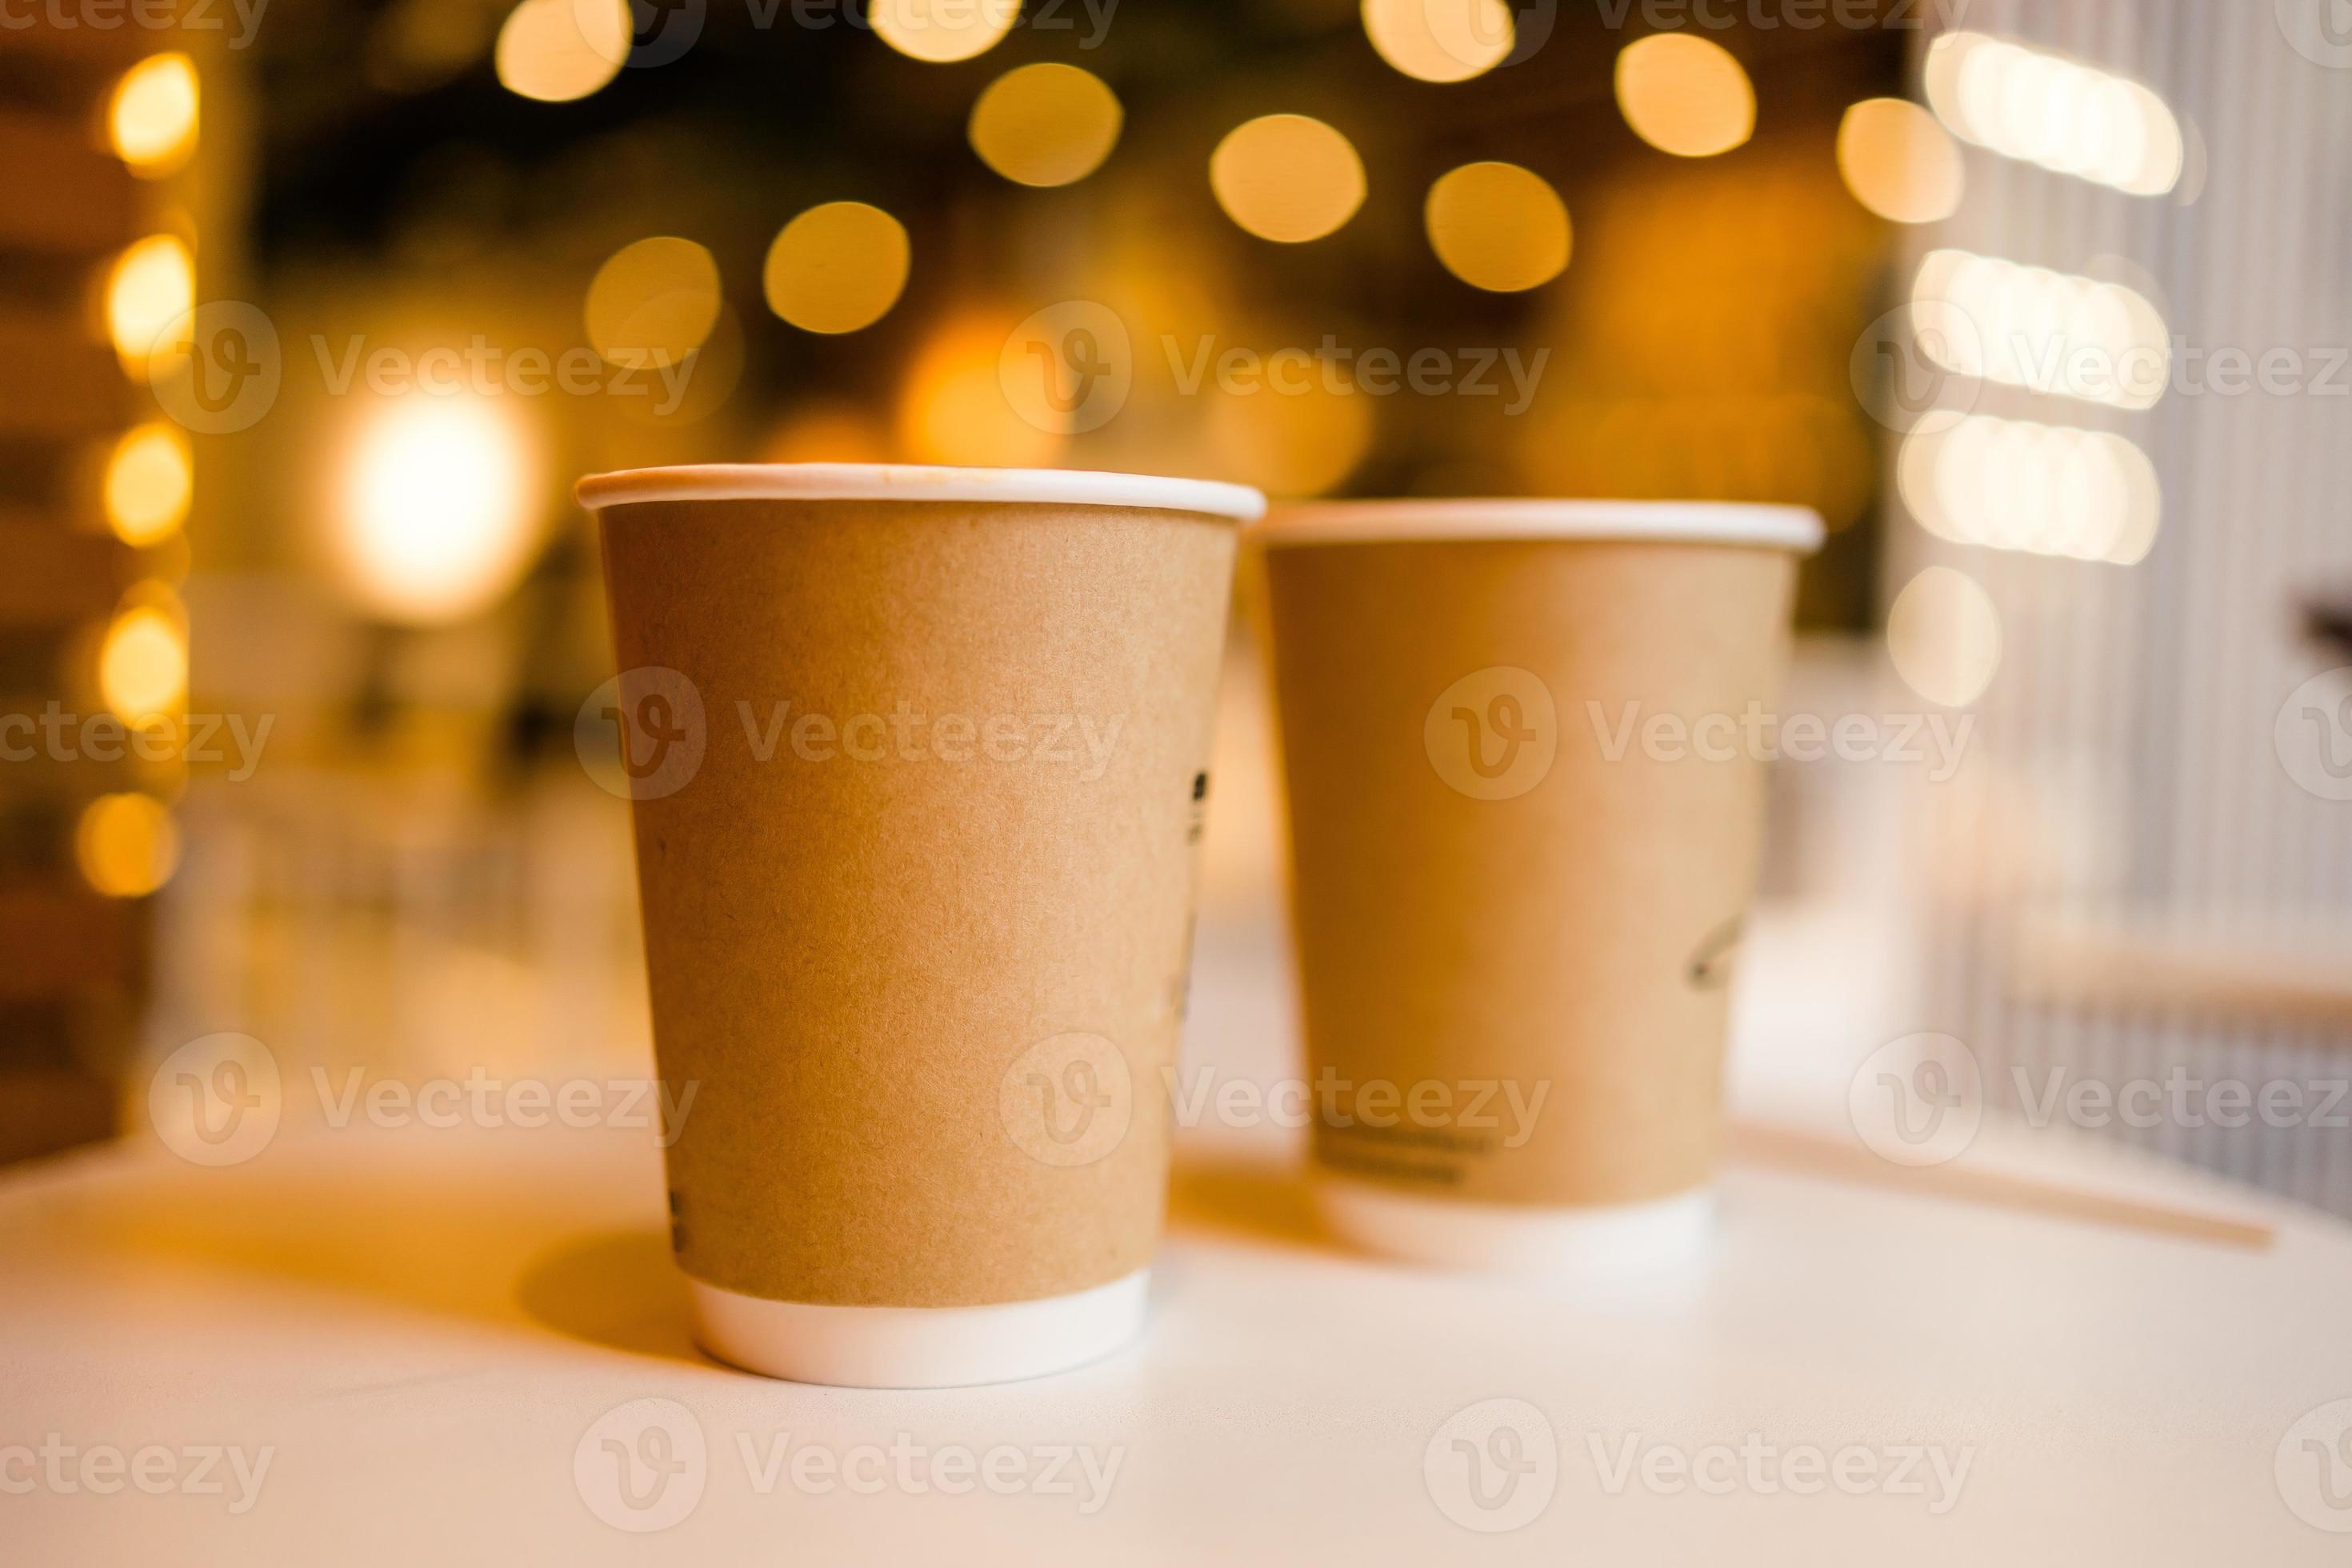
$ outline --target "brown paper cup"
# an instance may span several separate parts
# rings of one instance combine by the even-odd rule
[[[1240,487],[1118,475],[795,464],[647,470],[583,479],[580,498],[600,512],[620,675],[581,714],[620,755],[604,777],[632,799],[656,1048],[676,1125],[665,1129],[673,1237],[707,1349],[740,1366],[808,1381],[898,1387],[994,1381],[1054,1370],[1106,1353],[1137,1331],[1162,1205],[1169,1133],[1160,1068],[1173,1062],[1186,985],[1194,873],[1236,530],[1263,502]]]
[[[1764,767],[1744,719],[1769,711],[1785,665],[1796,558],[1820,542],[1819,520],[1796,509],[1691,504],[1400,501],[1297,509],[1263,527],[1272,650],[1291,824],[1293,909],[1323,1206],[1334,1227],[1365,1246],[1428,1261],[1549,1270],[1616,1267],[1690,1250],[1708,1234],[1729,975],[1757,873]]]

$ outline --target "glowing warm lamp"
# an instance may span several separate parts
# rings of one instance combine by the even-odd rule
[[[1889,221],[1908,224],[1938,223],[1958,209],[1965,189],[1965,171],[1958,145],[1929,111],[1905,100],[1880,97],[1850,105],[1842,119],[1836,143],[1836,161],[1847,188],[1866,209]]]
[[[180,860],[180,837],[168,809],[161,802],[140,793],[104,795],[89,803],[79,817],[75,837],[76,859],[86,880],[98,893],[116,899],[149,896],[170,879]]]
[[[988,86],[975,104],[969,123],[969,138],[976,153],[993,171],[1019,184],[1043,187],[1068,184],[1092,173],[1108,157],[1122,128],[1123,110],[1109,88],[1091,73],[1074,67],[1047,63],[1017,68]]]
[[[934,63],[948,63],[971,58],[992,47],[1010,31],[1020,13],[1020,0],[871,0],[868,15],[874,32],[894,49],[915,59]]]
[[[2066,57],[1982,33],[1957,30],[1942,34],[1928,49],[1922,75],[1928,102],[1938,119],[1958,137],[2001,155],[2141,195],[2167,195],[2179,184],[2187,158],[2180,123],[2165,101],[2145,85]]]
[[[1512,12],[1503,0],[1361,0],[1361,21],[1370,43],[1387,63],[1406,76],[1438,83],[1459,82],[1485,73],[1508,56],[1516,41]]]
[[[1899,676],[1922,698],[1951,708],[1974,703],[1989,685],[2000,665],[2002,646],[2000,617],[1990,595],[1972,577],[1953,568],[1931,565],[1906,584],[1890,608],[1886,635],[1890,657]]]
[[[1432,186],[1424,205],[1424,223],[1433,250],[1450,272],[1475,287],[1500,293],[1534,289],[1558,276],[1567,266],[1571,247],[1570,222],[1564,204],[1548,182],[1526,168],[1507,163],[1486,162],[1465,165],[1443,175]]]
[[[108,458],[102,486],[103,508],[110,525],[120,539],[135,547],[146,547],[167,538],[183,525],[189,510],[193,489],[192,458],[186,440],[177,428],[161,421],[135,426],[118,440]]]
[[[194,284],[192,257],[185,244],[173,235],[153,235],[133,243],[118,257],[110,270],[105,292],[105,311],[110,340],[125,369],[142,381],[157,351],[171,346],[163,342],[165,331],[183,321],[194,308]]]
[[[185,699],[188,676],[188,657],[184,626],[177,617],[151,604],[126,608],[110,622],[100,646],[98,667],[100,694],[109,709],[125,721],[133,725],[175,711]]]
[[[108,120],[110,145],[134,174],[150,178],[170,174],[184,163],[197,142],[200,98],[199,79],[193,59],[182,52],[153,55],[135,64],[119,79],[110,99]]]
[[[1254,119],[1232,130],[1213,150],[1210,163],[1211,186],[1221,206],[1238,226],[1255,237],[1284,243],[1299,243],[1321,237],[1342,226],[1360,206],[1366,192],[1365,169],[1352,144],[1337,129],[1309,117],[1284,112]]]
[[[364,607],[385,619],[412,624],[442,624],[481,611],[511,589],[528,565],[537,538],[532,478],[525,438],[502,402],[477,396],[407,398],[380,406],[360,434],[343,477],[336,542],[347,586]]]
[[[693,241],[673,237],[654,237],[624,247],[601,265],[588,289],[583,316],[590,342],[609,363],[635,370],[679,364],[706,341],[718,320],[721,302],[719,268],[709,251]]]
[[[761,284],[768,305],[782,320],[807,331],[833,335],[859,330],[882,318],[900,297],[908,275],[911,250],[906,229],[890,214],[865,203],[844,201],[820,205],[798,215],[779,232],[765,258]]]
[[[499,81],[514,94],[540,101],[559,102],[581,100],[605,87],[619,73],[633,47],[634,29],[630,0],[521,0],[502,24],[495,45],[494,60]]]
[[[1655,148],[1677,156],[1695,158],[1724,153],[1747,142],[1754,129],[1756,107],[1752,84],[1736,58],[1717,44],[1689,33],[1669,32],[1641,38],[1620,52],[1615,66],[1615,92],[1622,112],[1634,132]]]

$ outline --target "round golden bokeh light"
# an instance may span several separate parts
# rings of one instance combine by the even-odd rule
[[[1367,190],[1361,160],[1345,135],[1323,121],[1294,113],[1276,113],[1248,121],[1229,132],[1213,152],[1210,162],[1211,186],[1221,206],[1237,225],[1255,237],[1283,243],[1300,243],[1322,237],[1342,226],[1359,210]]]
[[[1494,292],[1516,292],[1536,288],[1559,275],[1569,262],[1572,242],[1570,219],[1564,203],[1546,180],[1522,166],[1502,162],[1481,162],[1455,168],[1433,184],[1424,205],[1424,224],[1433,248],[1448,271],[1475,287]]]
[[[1494,68],[1508,56],[1516,42],[1513,13],[1504,0],[1361,0],[1360,16],[1367,37],[1385,62],[1406,76],[1429,82],[1450,83],[1473,79]]]
[[[692,240],[667,236],[648,237],[625,246],[602,264],[587,290],[583,321],[590,342],[608,363],[629,369],[662,368],[681,363],[707,340],[719,316],[721,302],[719,268],[709,250]]]
[[[887,46],[910,58],[930,63],[952,63],[979,56],[1000,42],[1020,16],[1020,0],[871,0],[868,14],[871,28]]]
[[[997,79],[981,95],[971,114],[968,133],[974,151],[994,172],[1018,184],[1041,187],[1061,186],[1080,180],[1098,168],[1111,153],[1121,130],[1124,113],[1118,99],[1102,80],[1082,68],[1043,62],[1016,68]]]
[[[1687,32],[1657,33],[1627,46],[1618,56],[1614,72],[1615,94],[1629,126],[1648,144],[1675,156],[1694,158],[1720,154],[1746,143],[1754,130],[1756,105],[1752,84],[1738,59],[1719,45]]]
[[[1836,161],[1846,187],[1865,208],[1889,221],[1908,224],[1940,222],[1956,211],[1965,192],[1965,168],[1958,145],[1929,110],[1902,99],[1880,98],[1855,102],[1843,115],[1836,142]]]
[[[170,51],[142,59],[124,73],[114,89],[109,106],[108,125],[110,145],[135,174],[156,178],[182,165],[197,143],[201,89],[194,64],[187,54]]]
[[[909,272],[911,248],[906,230],[892,215],[863,202],[837,201],[809,208],[786,224],[772,245],[763,266],[762,285],[767,304],[782,320],[814,333],[838,334],[861,330],[886,315],[902,293]]]

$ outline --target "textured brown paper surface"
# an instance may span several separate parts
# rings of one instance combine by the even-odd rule
[[[1728,971],[1757,873],[1763,767],[1743,742],[1737,761],[1657,760],[1641,734],[1651,715],[1732,715],[1774,701],[1786,656],[1795,560],[1779,550],[1663,542],[1472,541],[1294,545],[1266,551],[1274,667],[1291,818],[1293,903],[1319,1163],[1346,1175],[1407,1191],[1498,1203],[1573,1205],[1640,1201],[1685,1191],[1707,1178],[1717,1142]]]
[[[1169,1138],[1162,1068],[1173,1063],[1186,979],[1195,858],[1235,535],[1232,523],[1172,512],[1001,503],[756,500],[645,502],[601,513],[620,670],[619,714],[643,779],[633,805],[657,1060],[671,1099],[694,1090],[667,1155],[676,1243],[687,1271],[722,1287],[771,1299],[834,1304],[964,1305],[1027,1300],[1101,1285],[1148,1263],[1160,1221]]]

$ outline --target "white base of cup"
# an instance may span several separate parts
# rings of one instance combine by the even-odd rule
[[[748,1371],[803,1383],[863,1388],[941,1388],[1011,1382],[1067,1370],[1112,1353],[1138,1337],[1146,1317],[1149,1268],[1089,1289],[1034,1300],[966,1307],[843,1306],[772,1300],[731,1291],[689,1277],[696,1340],[714,1357]]]
[[[1337,1176],[1318,1173],[1316,1200],[1326,1226],[1337,1237],[1371,1252],[1423,1265],[1539,1279],[1612,1278],[1671,1267],[1705,1254],[1714,1232],[1715,1197],[1709,1187],[1656,1201],[1620,1205],[1560,1208],[1490,1204],[1413,1195]]]

